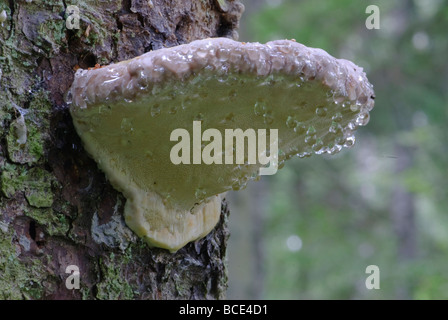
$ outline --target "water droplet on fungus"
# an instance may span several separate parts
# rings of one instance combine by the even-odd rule
[[[289,115],[286,121],[286,126],[289,128],[295,128],[297,124],[297,120],[294,119],[294,117],[290,116]]]
[[[156,104],[151,107],[151,116],[153,117],[157,117],[159,116],[161,112],[159,104]]]
[[[316,112],[315,110],[317,116],[321,117],[325,117],[327,114],[327,109],[324,107],[320,107],[316,108]]]

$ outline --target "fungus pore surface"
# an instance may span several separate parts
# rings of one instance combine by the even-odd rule
[[[349,61],[332,57],[323,50],[306,47],[294,41],[285,40],[273,41],[265,44],[237,42],[226,38],[215,38],[195,41],[185,45],[153,51],[133,59],[92,70],[78,70],[67,98],[75,127],[86,149],[105,173],[112,185],[126,196],[125,217],[127,225],[138,235],[145,238],[149,245],[176,251],[190,241],[203,237],[210,232],[219,220],[222,194],[229,190],[238,190],[245,187],[248,181],[258,178],[261,164],[248,164],[246,151],[245,163],[241,164],[173,164],[170,159],[171,149],[179,142],[170,140],[171,131],[179,128],[186,129],[192,138],[193,121],[200,121],[202,132],[208,129],[218,129],[224,138],[226,129],[268,129],[278,129],[278,166],[282,166],[284,161],[293,156],[306,157],[314,154],[335,153],[354,144],[354,132],[358,126],[367,124],[374,101],[373,89],[362,69]],[[202,141],[202,149],[212,142]]]

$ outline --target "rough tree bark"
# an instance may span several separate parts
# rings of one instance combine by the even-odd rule
[[[238,22],[244,7],[236,0],[119,0],[115,1],[61,0],[0,0],[0,12],[5,10],[7,17],[0,29],[0,122],[1,130],[0,151],[1,185],[0,208],[0,299],[219,299],[225,296],[227,278],[225,266],[228,210],[224,200],[222,208],[221,221],[214,231],[205,238],[188,245],[174,254],[161,249],[150,249],[126,227],[122,216],[124,197],[112,188],[92,159],[86,154],[76,133],[63,98],[73,79],[75,67],[87,68],[128,59],[146,52],[189,42],[196,39],[220,36],[237,38]],[[65,285],[67,265],[79,266],[81,286],[79,290],[68,290]],[[66,28],[67,8],[70,4],[78,7],[80,15],[80,28],[70,30]]]

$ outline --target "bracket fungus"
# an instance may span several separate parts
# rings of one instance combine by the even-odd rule
[[[226,129],[278,129],[278,156],[276,164],[281,167],[284,161],[295,155],[302,157],[324,153],[333,154],[354,144],[354,132],[358,126],[367,124],[374,101],[373,88],[362,69],[349,61],[335,58],[320,49],[309,48],[294,41],[281,40],[265,43],[243,43],[224,38],[212,38],[150,52],[133,59],[90,70],[78,70],[67,97],[75,127],[83,142],[88,153],[94,158],[113,186],[127,197],[124,214],[127,225],[150,245],[168,249],[174,252],[189,242],[204,236],[212,230],[219,220],[222,196],[226,191],[243,189],[248,181],[257,179],[262,165],[249,161],[246,154],[243,163],[207,164],[200,161],[174,164],[170,159],[170,151],[176,143],[171,140],[171,134],[175,129],[184,128],[191,134],[194,121],[200,121],[203,130],[214,128],[223,134]],[[203,153],[214,140],[203,136],[199,148]],[[227,147],[220,153],[214,148],[214,157],[218,158],[236,149]]]

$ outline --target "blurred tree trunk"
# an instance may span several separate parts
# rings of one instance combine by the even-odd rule
[[[392,190],[391,217],[397,241],[397,261],[404,274],[417,253],[417,235],[415,205],[415,195],[407,189],[402,176],[406,171],[413,167],[413,163],[415,155],[415,150],[411,147],[406,145],[401,141],[395,140],[395,150],[397,158],[395,168],[396,180]],[[404,131],[408,130],[412,112],[408,105],[404,104],[400,99],[394,102],[394,113],[396,126],[398,131]],[[412,0],[406,0],[401,3],[395,14],[401,21],[401,26],[409,26],[416,19],[415,4]],[[399,299],[411,299],[413,290],[414,282],[405,276],[402,278],[398,277],[398,282],[396,288],[396,297]],[[391,68],[385,76],[389,78],[391,83],[401,86],[403,83],[403,76],[399,68]],[[405,32],[407,28],[402,28],[396,35],[398,42],[406,37]]]
[[[403,186],[402,179],[398,179],[394,186],[392,195],[391,214],[392,221],[397,241],[397,259],[400,265],[406,266],[408,262],[416,258],[417,245],[416,244],[416,233],[417,235],[415,216],[415,206],[414,195]],[[413,151],[406,147],[397,144],[396,150],[397,154],[397,160],[395,170],[398,176],[413,166]],[[401,281],[397,287],[397,299],[411,299],[410,293],[413,292],[412,287],[412,281],[406,278],[407,281]]]
[[[228,210],[224,200],[220,224],[207,237],[188,245],[173,255],[162,249],[150,249],[125,226],[122,214],[125,200],[121,194],[115,191],[85,152],[74,130],[71,119],[63,98],[73,79],[75,66],[86,68],[131,58],[152,50],[173,46],[201,38],[221,36],[236,38],[238,25],[243,7],[237,0],[193,0],[41,1],[0,0],[0,14],[4,9],[8,16],[0,30],[0,122],[2,133],[0,144],[1,191],[0,202],[0,299],[176,299],[218,299],[224,297],[227,284],[225,262],[228,233],[227,222]],[[80,289],[67,289],[65,283],[68,276],[65,269],[70,265],[77,265],[80,271]],[[79,10],[79,29],[65,22],[73,17],[72,4]]]
[[[265,266],[265,251],[263,237],[265,229],[264,217],[266,216],[266,211],[269,202],[268,200],[269,194],[268,186],[266,180],[259,180],[249,192],[250,200],[248,202],[250,206],[249,210],[251,222],[253,226],[252,235],[251,239],[253,252],[252,267],[252,277],[251,296],[255,299],[263,299],[264,295],[265,271],[264,264]]]
[[[230,242],[230,258],[233,262],[229,267],[232,277],[229,290],[229,298],[234,299],[263,299],[264,295],[265,275],[265,250],[263,236],[265,229],[265,218],[269,200],[268,182],[263,178],[255,183],[249,184],[244,192],[236,192],[229,195],[231,206],[236,207],[238,212],[247,212],[248,214],[236,216],[230,221],[230,228],[232,231],[232,238]]]

